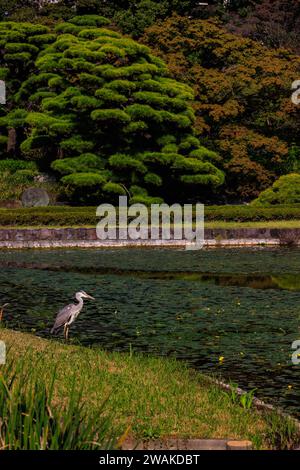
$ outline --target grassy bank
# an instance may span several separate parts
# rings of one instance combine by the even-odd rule
[[[205,220],[205,229],[246,229],[250,228],[257,229],[271,229],[275,228],[280,229],[300,229],[300,220],[294,219],[296,220],[277,220],[245,222],[225,221],[220,220],[211,222]],[[96,228],[96,221],[94,225],[88,224],[84,224],[80,225],[76,224],[62,225],[30,225],[32,224],[24,225],[0,225],[0,229],[36,229],[49,228],[53,229],[66,228]],[[195,226],[193,223],[193,229]]]
[[[293,220],[278,220],[256,221],[239,222],[231,221],[225,221],[217,220],[219,221],[209,222],[210,221],[205,222],[205,228],[210,229],[240,229],[244,228],[246,229],[250,228],[257,229],[271,229],[275,228],[280,229],[300,229],[300,220],[295,219]]]
[[[39,381],[50,386],[53,368],[55,368],[57,379],[54,386],[54,403],[61,408],[68,400],[73,383],[82,390],[82,398],[88,417],[96,420],[99,413],[99,408],[105,400],[104,413],[110,419],[110,432],[117,436],[122,436],[127,429],[131,436],[142,439],[172,436],[181,437],[251,439],[257,448],[289,447],[296,438],[296,429],[291,421],[274,414],[259,412],[251,406],[251,397],[244,405],[237,396],[228,394],[221,390],[202,375],[189,369],[185,365],[174,360],[149,357],[128,353],[110,353],[96,349],[85,348],[42,339],[34,336],[5,329],[0,329],[0,339],[5,341],[8,349],[8,363],[16,364],[23,360],[22,370],[35,375]],[[6,366],[1,366],[0,371],[4,376],[11,373]]]

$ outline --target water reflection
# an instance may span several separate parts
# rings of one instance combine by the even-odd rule
[[[274,401],[300,417],[299,395],[300,377],[300,366],[293,366],[291,362],[291,343],[300,338],[299,323],[300,250],[210,250],[192,253],[181,251],[159,250],[122,250],[39,250],[0,252],[0,303],[10,302],[5,318],[10,326],[30,331],[34,330],[38,335],[47,336],[57,310],[73,299],[74,292],[83,289],[95,297],[97,302],[87,304],[72,329],[71,336],[86,345],[100,346],[113,350],[129,350],[130,345],[137,351],[182,358],[198,369],[222,374],[226,380],[231,379],[246,388],[258,388],[258,396]],[[220,365],[218,359],[222,355],[225,359]]]

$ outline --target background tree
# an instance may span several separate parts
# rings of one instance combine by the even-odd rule
[[[227,187],[226,192],[230,198],[246,200],[253,198],[272,183],[278,176],[290,171],[291,159],[298,158],[294,148],[299,147],[300,131],[299,108],[291,102],[291,85],[299,73],[300,59],[285,50],[272,51],[258,43],[229,33],[211,21],[192,20],[184,17],[174,17],[148,29],[142,40],[154,49],[159,56],[164,57],[170,69],[178,80],[183,80],[193,86],[195,94],[196,128],[209,147],[220,152],[226,176]]]
[[[69,22],[57,24],[54,35],[46,26],[8,23],[2,24],[4,54],[2,67],[5,72],[12,95],[5,114],[0,120],[0,124],[8,130],[13,127],[17,133],[14,147],[10,151],[15,158],[22,157],[36,161],[40,169],[47,171],[51,168],[60,176],[67,195],[77,202],[98,201],[100,196],[109,200],[126,191],[136,200],[149,201],[164,199],[168,201],[205,198],[209,192],[223,182],[225,175],[216,167],[217,155],[203,147],[195,136],[193,128],[194,113],[189,103],[194,98],[191,88],[170,78],[165,63],[151,54],[149,48],[106,28],[109,21],[99,15],[76,16]],[[21,60],[22,71],[17,69],[14,75],[10,60]],[[12,31],[15,43],[10,43]],[[29,35],[23,44],[25,33]],[[21,76],[28,79],[21,82]]]
[[[286,47],[299,54],[299,7],[299,2],[290,2],[290,0],[210,0],[207,5],[203,5],[197,0],[121,0],[117,2],[110,0],[59,0],[54,3],[46,1],[32,0],[0,0],[0,20],[21,21],[35,21],[50,25],[54,21],[67,20],[76,15],[95,14],[102,15],[110,19],[120,30],[137,38],[143,34],[145,29],[158,21],[163,20],[175,13],[185,17],[201,19],[216,18],[230,31],[259,41],[268,47]]]
[[[1,106],[0,117],[0,152],[11,154],[15,157],[20,157],[18,143],[24,136],[24,124],[27,113],[24,102],[20,101],[16,104],[16,97],[25,79],[33,74],[35,70],[34,63],[39,53],[47,44],[55,39],[55,35],[50,33],[50,29],[43,25],[24,23],[7,22],[0,23],[0,46],[1,50],[0,61],[0,79],[6,80],[7,98],[7,102],[5,107]],[[7,128],[7,132],[3,130]],[[34,75],[32,79],[34,82]]]
[[[39,4],[38,0],[0,0],[0,21],[8,19],[10,20],[15,18],[21,21],[25,21],[31,19],[31,20],[38,15],[39,8]]]
[[[250,8],[234,12],[227,18],[228,22],[227,27],[231,32],[255,39],[268,47],[275,48],[287,48],[298,54],[300,53],[300,3],[297,1],[283,0],[262,0],[256,3]]]

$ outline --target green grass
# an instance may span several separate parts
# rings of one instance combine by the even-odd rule
[[[205,228],[216,229],[229,229],[252,228],[256,229],[267,228],[280,228],[293,229],[300,228],[300,219],[294,220],[279,220],[257,221],[239,222],[231,221],[233,222],[227,221],[223,221],[217,220],[219,221],[209,222],[211,221],[205,223]]]
[[[267,228],[277,228],[296,229],[300,228],[300,219],[298,220],[279,220],[255,222],[237,222],[223,221],[205,222],[205,228],[210,229],[229,229],[252,228],[256,229]],[[66,228],[96,228],[96,222],[95,225],[87,224],[80,225],[76,224],[68,225],[53,225],[49,226],[45,225],[16,225],[0,226],[0,230],[3,229],[36,229],[49,228],[53,229]]]
[[[129,435],[137,439],[171,437],[180,437],[250,439],[256,448],[287,448],[297,439],[296,428],[291,420],[281,417],[274,413],[259,412],[254,408],[232,399],[231,395],[223,391],[206,377],[186,367],[184,363],[171,359],[142,356],[133,352],[125,353],[110,352],[73,345],[66,345],[58,341],[46,340],[27,334],[1,328],[0,339],[6,342],[8,350],[8,363],[18,364],[22,360],[22,373],[33,377],[50,388],[54,369],[56,370],[56,380],[53,387],[52,408],[68,407],[73,388],[74,381],[81,391],[85,412],[90,420],[97,420],[99,416],[99,409],[105,400],[104,415],[109,417],[111,434],[120,437],[129,429]],[[0,371],[4,376],[10,374],[7,366],[1,366]]]

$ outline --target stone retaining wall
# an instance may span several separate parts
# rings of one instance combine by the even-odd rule
[[[177,240],[164,241],[158,240],[139,240],[135,241],[131,240],[98,240],[95,228],[57,228],[21,229],[0,229],[0,248],[4,248],[57,247],[94,247],[149,246],[163,246],[178,247],[187,245],[185,241]],[[246,246],[269,245],[273,246],[280,245],[300,245],[300,229],[264,228],[259,229],[253,228],[239,228],[237,229],[205,229],[205,246]]]

